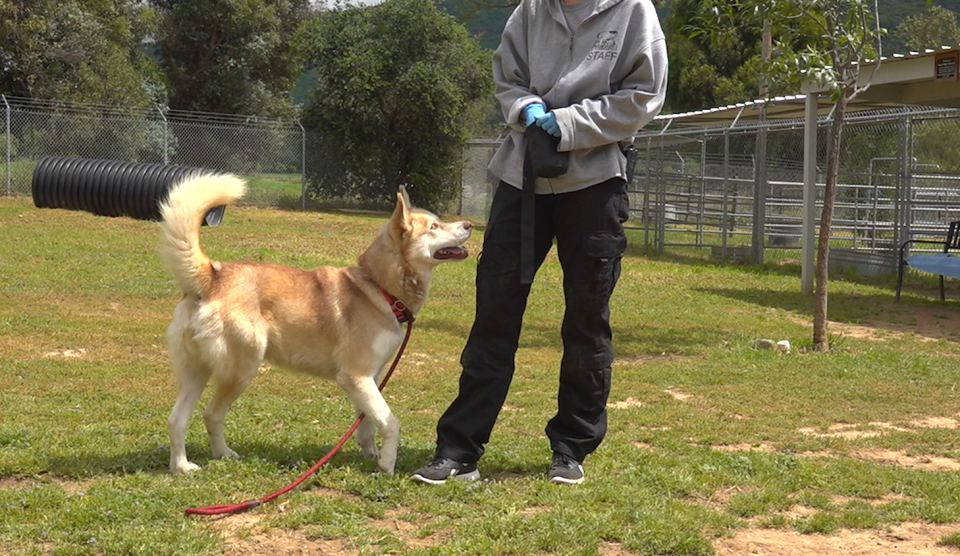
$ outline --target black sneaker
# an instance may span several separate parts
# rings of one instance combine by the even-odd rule
[[[411,479],[415,481],[427,484],[444,484],[448,478],[466,481],[472,481],[481,478],[476,463],[461,463],[445,457],[434,457],[434,459],[422,467],[418,469],[412,474]]]
[[[570,456],[557,452],[554,455],[548,474],[550,481],[557,484],[581,484],[585,479],[583,468],[581,464]]]

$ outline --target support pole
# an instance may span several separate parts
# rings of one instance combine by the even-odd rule
[[[168,122],[164,113],[160,106],[157,106],[158,113],[159,113],[163,122],[163,164],[169,164],[169,160],[168,133]]]
[[[306,134],[305,129],[299,119],[295,120],[301,131],[301,208],[306,209],[306,154],[305,156],[306,148]]]
[[[814,290],[816,201],[818,110],[819,93],[811,92],[806,94],[805,105],[803,172],[804,185],[803,190],[802,270],[801,271],[802,293],[811,296]]]
[[[11,170],[12,156],[11,116],[11,108],[5,96],[6,95],[1,95],[5,107],[6,121],[5,131],[6,143],[6,174],[7,196],[12,195],[12,174]]]

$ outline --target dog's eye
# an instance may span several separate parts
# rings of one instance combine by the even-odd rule
[[[433,230],[434,230],[439,228],[439,224],[435,222],[431,224],[430,229]]]

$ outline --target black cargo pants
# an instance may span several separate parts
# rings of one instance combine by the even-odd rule
[[[557,412],[545,428],[553,451],[567,454],[580,462],[598,447],[607,429],[606,404],[610,389],[613,354],[609,301],[621,271],[621,258],[627,244],[622,225],[627,220],[629,204],[624,179],[612,179],[579,191],[556,195],[536,195],[535,266],[539,268],[556,239],[558,257],[562,267],[565,310],[561,328],[563,351],[560,367]],[[512,382],[522,322],[531,285],[520,283],[521,190],[501,182],[496,190],[477,268],[475,319],[461,357],[462,370],[458,396],[437,423],[437,456],[468,463],[480,459]]]

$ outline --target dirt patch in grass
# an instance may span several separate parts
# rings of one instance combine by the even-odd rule
[[[619,409],[624,409],[634,407],[640,407],[646,404],[645,403],[632,397],[628,397],[627,399],[608,403],[607,406],[608,408]]]
[[[67,492],[72,494],[84,492],[97,481],[93,479],[80,481],[70,480],[63,478],[55,478],[53,482],[47,482],[31,477],[19,477],[9,476],[7,477],[0,477],[0,490],[8,490],[34,488],[47,484],[59,486]]]
[[[819,432],[816,428],[810,427],[803,427],[797,430],[802,434],[822,438],[838,438],[851,439],[870,438],[880,436],[889,430],[897,430],[903,432],[910,432],[910,429],[899,428],[888,424],[876,423],[872,423],[865,426],[863,425],[841,423],[829,426],[825,432]]]
[[[960,425],[960,421],[952,417],[945,417],[933,416],[909,421],[909,427],[900,426],[887,422],[870,422],[865,424],[845,423],[838,423],[831,425],[824,431],[820,431],[813,427],[802,427],[797,431],[809,436],[852,439],[876,437],[891,432],[917,433],[917,429],[930,428],[956,429]]]
[[[955,429],[960,425],[960,421],[951,417],[929,417],[921,419],[914,420],[909,423],[913,426],[927,428],[936,428]]]
[[[872,422],[864,424],[838,423],[827,427],[826,431],[819,431],[813,427],[804,427],[797,430],[803,434],[818,437],[854,439],[877,437],[892,432],[903,432],[914,433],[923,428],[938,428],[957,429],[960,423],[952,417],[927,417],[908,422],[912,429],[885,422]],[[960,470],[960,461],[952,458],[930,455],[909,455],[903,452],[879,448],[865,448],[851,451],[848,455],[855,458],[876,463],[896,465],[901,467],[934,471],[949,471]],[[713,449],[724,451],[755,451],[768,453],[777,451],[775,447],[764,443],[756,444],[741,443],[735,444],[712,446]],[[826,452],[797,454],[801,456],[831,456],[844,455]]]
[[[940,538],[957,531],[957,525],[938,525],[919,523],[903,523],[886,531],[864,530],[845,530],[833,535],[807,535],[796,532],[776,529],[742,529],[732,537],[719,539],[713,543],[717,556],[838,556],[956,556],[960,552],[955,548],[936,545]]]
[[[753,451],[765,453],[772,453],[776,451],[774,447],[768,444],[762,443],[757,444],[743,443],[737,443],[739,444],[721,445],[713,446],[713,449],[732,452],[737,451]]]
[[[851,456],[864,460],[879,463],[896,465],[902,467],[935,471],[951,471],[960,470],[960,462],[951,458],[935,456],[911,456],[898,451],[879,449],[865,449],[852,452]]]
[[[275,529],[264,533],[256,533],[245,538],[231,537],[226,538],[223,555],[228,556],[306,556],[310,555],[343,556],[360,554],[355,550],[348,550],[342,540],[310,539],[302,532],[297,530],[279,530]]]
[[[259,525],[264,516],[257,514],[241,514],[225,516],[215,520],[212,525],[220,530],[224,540],[224,556],[298,556],[303,555],[348,556],[358,555],[359,551],[350,547],[349,539],[326,539],[310,538],[304,531],[297,529],[289,529],[265,528]],[[398,518],[403,511],[399,509],[387,511],[382,519],[372,519],[368,521],[368,526],[389,531],[402,540],[406,548],[410,549],[434,546],[443,541],[443,531],[422,537],[417,534],[420,525]],[[331,491],[321,493],[322,496],[329,496]]]
[[[420,536],[418,532],[422,525],[418,524],[398,518],[405,511],[398,508],[387,511],[382,519],[370,520],[368,525],[378,528],[390,531],[403,541],[407,549],[424,548],[438,545],[447,537],[449,532],[441,530],[426,536]]]
[[[33,487],[35,485],[39,482],[33,479],[16,477],[0,477],[0,490],[10,490]]]
[[[684,401],[688,400],[693,397],[691,394],[686,393],[676,390],[668,389],[663,391],[672,397],[676,400],[680,401]]]
[[[86,352],[85,348],[64,348],[49,352],[42,355],[46,358],[81,358],[85,356]]]
[[[241,514],[221,517],[212,521],[213,527],[220,529],[224,540],[224,555],[229,556],[301,556],[321,554],[332,556],[343,556],[360,554],[355,550],[348,550],[343,540],[311,539],[301,530],[275,529],[264,530],[260,527],[261,515],[255,514]]]

